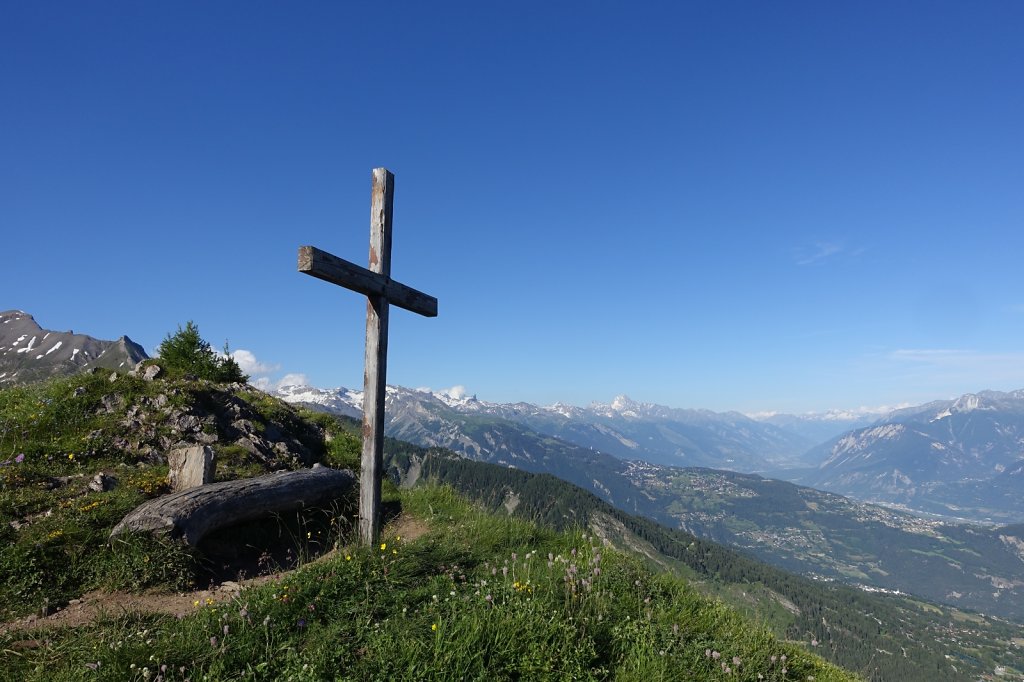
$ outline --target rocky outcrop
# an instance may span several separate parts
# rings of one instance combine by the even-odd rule
[[[129,455],[126,459],[151,463],[167,462],[174,451],[207,447],[219,451],[227,449],[261,465],[266,471],[310,465],[319,458],[324,438],[318,427],[298,418],[292,409],[272,399],[253,387],[242,384],[221,384],[183,379],[168,379],[157,363],[148,360],[145,365],[133,370],[135,385],[123,374],[115,373],[109,391],[96,401],[95,414],[116,417],[114,426],[89,432],[87,441],[98,449],[113,448]],[[138,378],[150,385],[139,394]],[[76,397],[85,395],[85,387],[74,391]]]

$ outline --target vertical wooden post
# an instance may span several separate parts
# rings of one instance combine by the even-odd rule
[[[368,296],[367,307],[363,412],[363,444],[361,462],[359,503],[359,530],[361,543],[366,546],[374,545],[379,541],[381,484],[382,480],[389,302],[386,295]],[[384,168],[373,169],[369,261],[369,270],[389,279],[391,268],[392,217],[394,188],[394,176]]]
[[[437,317],[437,299],[391,279],[392,216],[394,191],[394,176],[384,168],[373,169],[369,265],[367,269],[311,246],[300,246],[298,254],[298,271],[363,294],[367,297],[367,309],[363,411],[364,417],[359,502],[359,528],[360,540],[365,546],[379,543],[381,484],[382,480],[389,308],[391,304],[428,317]]]

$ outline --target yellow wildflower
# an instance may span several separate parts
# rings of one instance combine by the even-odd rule
[[[437,625],[436,623],[433,623],[431,626],[432,631],[436,631],[438,626]]]

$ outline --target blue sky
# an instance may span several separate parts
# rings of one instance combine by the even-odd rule
[[[126,333],[152,352],[167,333],[191,318],[210,342],[248,351],[272,382],[296,372],[321,387],[361,384],[364,304],[360,296],[295,272],[297,246],[309,243],[361,264],[367,253],[370,170],[382,165],[396,173],[393,277],[439,297],[440,317],[430,320],[396,309],[391,316],[389,382],[438,389],[461,384],[484,400],[587,403],[620,395],[681,407],[798,411],[918,402],[979,390],[1024,388],[1024,39],[1024,3],[895,2],[891,3],[749,2],[186,3],[91,2],[5,3],[0,12],[0,225],[3,235],[0,309],[26,309],[45,327],[113,338]]]

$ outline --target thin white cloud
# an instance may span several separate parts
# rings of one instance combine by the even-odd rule
[[[890,377],[899,376],[901,380],[915,382],[920,386],[948,386],[949,393],[966,392],[1000,387],[1004,390],[1024,386],[1024,352],[989,352],[967,349],[936,348],[896,349],[884,355],[889,365],[887,371]]]
[[[975,361],[985,356],[974,351],[958,349],[898,349],[890,352],[888,356],[891,360],[919,363],[924,363],[936,365],[957,365]]]
[[[888,359],[910,365],[927,366],[938,369],[943,368],[973,370],[991,370],[1004,372],[1008,374],[1016,374],[1024,370],[1024,352],[988,352],[965,349],[898,349],[888,353]]]
[[[277,379],[274,375],[281,370],[281,364],[264,362],[258,359],[253,352],[245,349],[239,349],[231,352],[231,357],[236,361],[243,372],[249,375],[249,383],[264,391],[271,392],[284,386],[297,385],[309,385],[309,378],[303,373],[287,373]]]
[[[446,395],[454,399],[461,399],[466,397],[469,393],[465,386],[461,385],[457,385],[450,388],[443,389],[437,392],[440,394]]]
[[[309,385],[309,381],[308,376],[302,373],[287,373],[276,384],[275,388],[292,385],[299,386],[304,386]]]
[[[420,393],[424,393],[434,395],[441,395],[449,397],[453,399],[460,400],[465,398],[470,395],[469,389],[462,385],[456,385],[449,388],[446,388],[435,391],[430,387],[426,386],[421,386],[412,390]]]
[[[231,352],[231,356],[238,364],[244,373],[251,375],[263,375],[272,373],[280,370],[280,365],[260,362],[251,351],[243,349],[239,349]]]
[[[843,252],[844,248],[842,244],[831,242],[817,242],[811,247],[798,250],[796,254],[796,263],[801,266],[814,264],[823,261]]]
[[[250,384],[264,391],[269,392],[273,391],[275,388],[274,384],[269,377],[254,377],[250,376]]]

